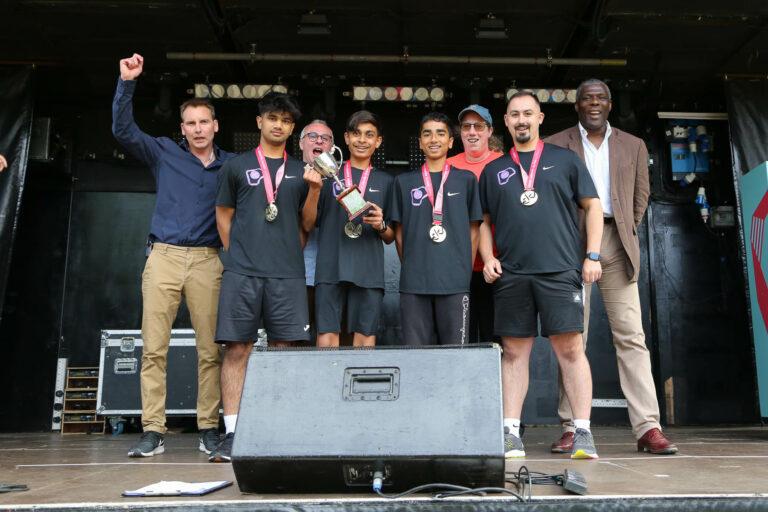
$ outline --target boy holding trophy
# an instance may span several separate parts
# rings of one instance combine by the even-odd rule
[[[346,309],[346,325],[354,335],[353,346],[374,346],[381,312],[384,292],[384,258],[382,241],[388,244],[394,240],[394,230],[388,226],[382,206],[389,203],[393,178],[383,171],[374,169],[371,164],[372,155],[382,142],[380,122],[374,114],[363,110],[352,114],[347,123],[344,138],[350,152],[350,159],[340,164],[334,161],[330,153],[324,153],[315,158],[313,166],[321,174],[329,178],[324,184],[319,197],[317,211],[318,249],[315,279],[315,307],[319,347],[338,347],[342,315]]]

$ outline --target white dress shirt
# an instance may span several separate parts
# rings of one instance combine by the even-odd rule
[[[587,130],[578,122],[584,153],[585,163],[592,178],[599,196],[604,217],[613,217],[613,210],[611,202],[611,197],[609,159],[609,147],[608,140],[611,135],[612,131],[610,124],[606,121],[606,130],[604,138],[599,148],[595,147],[593,143],[587,137]]]

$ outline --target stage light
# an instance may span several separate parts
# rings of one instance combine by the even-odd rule
[[[565,89],[559,88],[555,89],[539,88],[534,89],[530,88],[519,89],[517,88],[508,88],[505,95],[507,101],[509,101],[513,95],[522,90],[530,92],[536,96],[540,103],[575,103],[576,99],[576,93],[575,89]]]
[[[223,98],[225,95],[226,91],[223,85],[221,84],[214,84],[210,85],[211,97],[218,99],[219,98]]]
[[[258,90],[256,86],[252,85],[245,85],[242,89],[242,94],[244,98],[249,99],[255,99],[257,96]]]
[[[227,87],[226,92],[228,98],[232,98],[234,99],[243,97],[241,90],[239,86],[235,84],[232,84]]]
[[[279,84],[274,85],[240,84],[230,84],[226,85],[218,84],[194,84],[194,87],[187,91],[197,98],[230,99],[249,99],[247,100],[259,99],[268,93],[272,91],[280,93],[285,93],[289,92],[286,86]]]
[[[446,97],[446,90],[442,87],[434,87],[430,88],[422,87],[415,88],[406,86],[399,87],[395,86],[354,86],[351,92],[345,92],[344,96],[351,96],[354,101],[388,101],[411,102],[442,102]]]
[[[353,99],[356,101],[363,101],[367,98],[368,91],[366,87],[356,86],[357,87],[353,87]]]
[[[311,11],[308,13],[301,15],[297,30],[297,34],[302,35],[331,35],[331,26],[328,22],[326,14],[316,14]]]
[[[210,91],[208,86],[204,84],[195,84],[194,89],[194,98],[208,98],[210,95]]]
[[[431,89],[430,94],[430,98],[435,102],[439,102],[443,100],[445,95],[444,91],[441,87],[436,87]]]
[[[504,20],[503,18],[497,18],[492,14],[488,14],[487,18],[480,19],[475,27],[475,35],[476,39],[487,39],[498,40],[507,39],[508,35]]]

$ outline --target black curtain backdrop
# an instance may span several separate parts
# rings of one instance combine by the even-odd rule
[[[33,113],[32,92],[32,69],[0,69],[0,154],[5,155],[10,167],[0,174],[0,320],[3,310],[5,293],[14,242],[16,234],[26,173]]]
[[[762,79],[751,81],[726,81],[726,94],[728,105],[729,122],[734,155],[734,167],[744,174],[761,163],[768,160],[768,80]]]

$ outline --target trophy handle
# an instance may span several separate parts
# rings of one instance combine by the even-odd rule
[[[335,145],[334,144],[330,152],[331,156],[334,157],[334,161],[336,162],[339,169],[342,167],[343,161],[343,153],[341,148]],[[336,161],[335,154],[337,150],[340,158]]]

